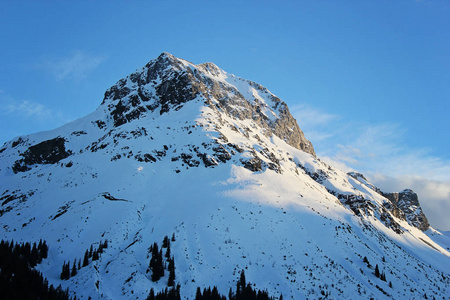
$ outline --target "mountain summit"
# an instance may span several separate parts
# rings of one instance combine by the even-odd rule
[[[265,136],[275,135],[294,147],[314,155],[313,145],[307,140],[289,111],[286,104],[262,86],[254,82],[237,77],[222,70],[212,63],[207,63],[196,65],[175,57],[167,53],[163,53],[157,59],[150,62],[143,68],[121,80],[106,92],[102,105],[107,105],[116,127],[155,111],[161,114],[180,109],[187,103],[195,100],[201,101],[217,114],[225,114],[237,120],[250,120],[258,126],[262,128]]]
[[[49,247],[48,258],[36,267],[55,285],[60,284],[81,299],[145,299],[152,289],[157,292],[178,283],[183,297],[194,299],[197,287],[215,286],[224,295],[234,286],[243,269],[247,279],[276,298],[295,299],[328,297],[333,299],[374,298],[379,299],[398,298],[447,297],[450,291],[449,275],[450,257],[445,237],[429,226],[420,208],[417,195],[408,190],[395,194],[384,194],[359,173],[345,173],[320,161],[284,102],[257,83],[227,73],[211,62],[197,65],[164,53],[106,90],[100,106],[93,113],[53,130],[20,137],[6,143],[0,149],[0,226],[4,239],[27,242],[45,240]],[[73,263],[76,272],[66,272]]]

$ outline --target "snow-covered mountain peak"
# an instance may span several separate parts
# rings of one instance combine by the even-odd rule
[[[107,120],[99,120],[100,123],[111,124],[117,127],[134,120],[163,114],[173,110],[178,111],[187,103],[192,101],[201,103],[213,111],[219,120],[224,113],[239,121],[247,120],[253,122],[263,129],[263,134],[268,137],[275,135],[284,140],[289,144],[308,153],[315,155],[313,146],[306,138],[289,111],[286,104],[259,84],[229,74],[211,63],[196,65],[163,52],[157,59],[149,62],[145,67],[122,79],[106,91],[102,106],[107,113]]]
[[[197,65],[164,53],[106,90],[102,103],[96,111],[80,119],[53,130],[19,137],[0,147],[0,229],[4,238],[30,242],[44,238],[50,247],[48,260],[38,267],[52,284],[61,284],[83,299],[145,299],[150,289],[163,290],[168,283],[168,275],[152,281],[149,247],[169,235],[175,237],[171,249],[176,268],[176,282],[180,284],[183,296],[193,300],[197,286],[216,285],[223,294],[234,286],[239,271],[245,269],[247,279],[276,297],[282,294],[286,300],[325,297],[337,299],[359,298],[402,299],[422,298],[424,294],[440,298],[448,296],[450,260],[447,236],[437,234],[432,228],[424,232],[418,201],[411,192],[384,194],[359,173],[346,173],[322,162],[290,113],[286,104],[261,85],[228,73],[211,63]],[[106,239],[109,246],[98,260],[90,261],[72,277],[61,279],[60,271],[65,262],[81,258],[87,249]]]

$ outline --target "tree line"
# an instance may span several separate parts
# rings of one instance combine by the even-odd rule
[[[228,298],[224,295],[219,293],[218,289],[216,286],[204,288],[202,292],[201,287],[197,287],[196,294],[194,300],[275,300],[274,297],[269,296],[268,292],[264,290],[262,291],[254,288],[250,282],[246,282],[245,273],[243,269],[240,274],[240,277],[236,285],[236,292],[231,287],[228,294]],[[170,288],[166,288],[156,294],[152,287],[146,300],[181,300],[180,291],[182,287],[178,284]],[[283,300],[283,296],[281,294],[278,300]]]
[[[70,259],[67,263],[64,261],[60,277],[63,280],[67,280],[74,276],[76,276],[78,272],[81,268],[86,266],[89,264],[90,260],[95,261],[99,259],[101,254],[105,251],[103,250],[108,247],[108,240],[100,241],[97,249],[94,249],[92,244],[89,250],[86,250],[84,256],[82,263],[80,258],[77,262],[76,258],[71,266]]]
[[[47,279],[37,270],[33,269],[37,264],[41,263],[43,259],[47,258],[49,248],[46,242],[41,240],[37,243],[18,243],[1,240],[0,245],[0,299],[33,299],[66,300],[70,299],[68,290],[64,290],[59,286],[55,288],[53,285],[49,285]]]

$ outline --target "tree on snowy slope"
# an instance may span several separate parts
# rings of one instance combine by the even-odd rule
[[[152,271],[151,280],[155,282],[159,280],[160,278],[164,276],[164,268],[162,254],[162,250],[159,250],[157,243],[155,242],[152,247],[151,250],[152,254],[149,265],[149,270]]]

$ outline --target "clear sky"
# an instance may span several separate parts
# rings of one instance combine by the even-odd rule
[[[101,103],[105,89],[165,51],[194,63],[213,62],[226,71],[262,84],[287,103],[307,137],[312,141],[319,156],[346,170],[354,169],[363,173],[387,192],[411,188],[417,192],[432,225],[450,231],[450,138],[450,2],[425,0],[373,1],[152,1],[14,1],[2,0],[0,7],[0,144],[16,136],[54,128],[91,112]]]

